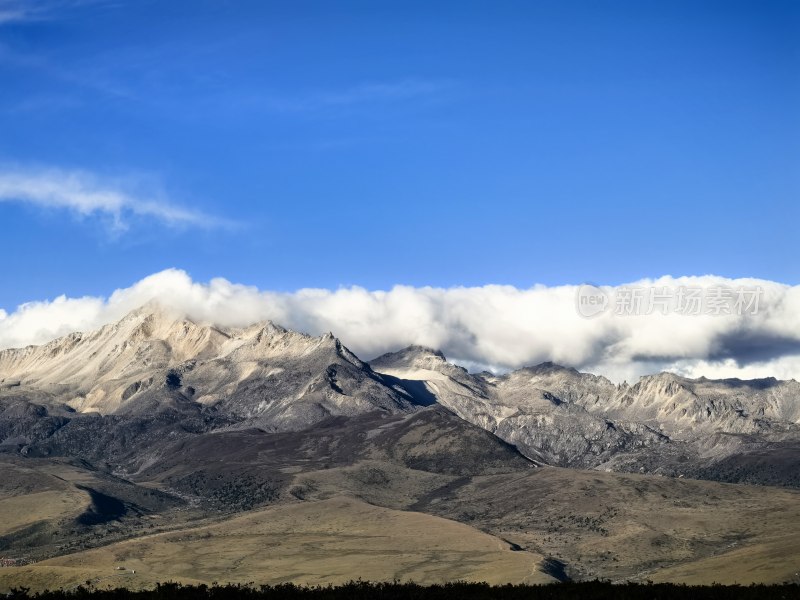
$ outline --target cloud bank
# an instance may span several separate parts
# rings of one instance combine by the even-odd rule
[[[9,314],[0,310],[0,348],[38,344],[76,330],[89,330],[116,320],[153,298],[194,320],[233,328],[268,319],[290,328],[317,335],[330,330],[365,360],[414,343],[441,349],[452,360],[471,367],[508,370],[549,360],[607,376],[615,382],[666,369],[689,376],[800,379],[800,287],[753,279],[732,280],[714,276],[662,278],[634,283],[641,288],[760,288],[760,303],[756,314],[693,315],[655,312],[623,316],[610,309],[590,319],[581,316],[575,306],[579,286],[537,286],[527,289],[496,285],[469,288],[395,287],[387,291],[372,291],[357,287],[337,289],[304,289],[291,293],[267,291],[217,278],[207,283],[194,282],[186,272],[170,269],[147,277],[127,288],[117,290],[108,297],[57,298],[51,301],[25,303]],[[626,288],[602,288],[607,295],[620,294]]]
[[[170,226],[187,226],[209,228],[225,224],[221,220],[198,211],[174,205],[164,198],[157,195],[150,197],[129,192],[122,182],[105,180],[86,172],[51,169],[30,170],[0,169],[0,202],[20,202],[47,208],[66,209],[82,217],[96,215],[106,218],[113,231],[125,231],[132,217],[150,218]]]

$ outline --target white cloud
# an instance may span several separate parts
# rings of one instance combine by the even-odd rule
[[[738,364],[734,359],[727,359],[719,361],[696,360],[680,361],[673,366],[672,370],[681,375],[692,378],[704,376],[713,379],[737,378],[744,379],[751,379],[773,377],[780,379],[800,379],[800,354],[796,355],[778,357],[772,360],[743,365]]]
[[[149,218],[171,226],[187,226],[208,228],[227,224],[222,220],[198,211],[174,205],[158,194],[147,195],[129,191],[130,181],[104,179],[83,171],[68,171],[56,169],[27,170],[23,169],[0,169],[0,202],[21,202],[48,208],[66,209],[84,217],[95,215],[106,218],[112,229],[116,231],[126,230],[131,217]]]
[[[331,330],[364,359],[414,343],[442,349],[449,358],[476,368],[512,369],[549,360],[622,380],[665,369],[691,376],[800,378],[800,288],[762,280],[748,279],[732,280],[712,276],[671,278],[637,282],[638,286],[694,286],[710,289],[720,286],[758,286],[763,290],[757,315],[695,316],[653,314],[622,317],[610,310],[593,319],[582,318],[575,309],[577,286],[535,287],[524,289],[497,285],[467,288],[442,288],[397,286],[387,291],[371,291],[357,287],[334,290],[305,289],[290,293],[266,291],[218,278],[206,283],[195,282],[182,270],[167,270],[148,277],[105,298],[89,297],[27,303],[0,319],[0,347],[12,347],[43,342],[75,330],[88,330],[116,320],[153,298],[195,320],[226,326],[244,326],[267,318],[295,330],[318,334]],[[606,288],[613,295],[617,290]]]

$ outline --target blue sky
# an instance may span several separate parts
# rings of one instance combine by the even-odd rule
[[[0,252],[3,256],[0,308],[59,295],[104,294],[171,266],[185,270],[199,281],[218,276],[272,290],[358,285],[379,290],[396,284],[446,286],[500,283],[522,287],[587,282],[613,285],[645,277],[714,274],[726,277],[758,277],[797,285],[800,275],[800,2],[302,2],[0,1]]]

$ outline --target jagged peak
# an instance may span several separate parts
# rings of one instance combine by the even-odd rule
[[[265,342],[270,342],[278,338],[282,338],[300,341],[313,346],[330,348],[338,352],[345,352],[355,357],[355,355],[330,331],[318,336],[314,336],[309,334],[288,329],[269,320],[252,325],[242,330],[232,330],[233,333],[241,335],[243,337],[253,339],[256,343]]]
[[[523,367],[510,373],[519,373],[527,375],[545,375],[558,374],[583,375],[578,370],[572,367],[567,367],[551,361],[546,361],[535,365]]]
[[[640,384],[645,385],[652,383],[682,383],[692,381],[675,373],[664,371],[656,373],[642,376],[638,379]]]
[[[406,348],[407,351],[412,351],[418,353],[427,355],[431,355],[446,361],[446,357],[441,350],[426,346],[422,345],[412,345]]]
[[[683,377],[674,373],[664,371],[655,374],[642,376],[633,388],[649,393],[655,392],[667,394],[673,396],[685,392],[693,393],[693,381]]]
[[[177,325],[193,329],[213,329],[210,325],[199,323],[188,317],[185,313],[167,305],[152,300],[128,314],[117,325],[135,324],[132,335],[149,337],[154,336],[159,337],[165,335]]]
[[[104,331],[110,329],[119,329],[134,324],[136,335],[160,337],[175,333],[177,327],[185,331],[206,332],[210,334],[230,338],[237,333],[254,332],[265,330],[274,335],[286,333],[285,329],[270,321],[263,321],[242,329],[237,329],[221,327],[210,321],[189,316],[186,312],[154,298],[126,314],[123,318],[102,328],[97,331]]]
[[[641,376],[636,386],[640,388],[656,385],[668,385],[679,386],[684,389],[695,390],[698,385],[705,386],[724,386],[732,388],[745,388],[764,389],[789,384],[795,380],[783,380],[772,377],[750,379],[730,378],[710,378],[703,376],[691,378],[667,371],[663,371],[658,373]]]
[[[449,362],[442,351],[422,345],[410,345],[400,350],[384,354],[370,361],[369,364],[377,371],[397,369],[407,369],[429,371],[434,371],[457,379],[467,374],[465,368]]]
[[[384,360],[412,360],[422,358],[436,358],[444,362],[448,361],[441,350],[436,349],[423,345],[413,344],[396,351],[386,353],[374,359],[372,362]]]
[[[147,302],[132,310],[123,317],[121,321],[140,319],[149,319],[162,321],[167,320],[183,320],[187,318],[183,312],[155,298],[151,298]]]
[[[238,334],[244,337],[255,337],[259,339],[270,338],[283,335],[290,331],[270,320],[266,320],[264,321],[260,321],[242,329],[234,329],[229,331],[234,334]]]
[[[535,365],[521,368],[500,377],[505,378],[552,378],[566,382],[580,382],[581,385],[601,386],[609,389],[618,387],[609,379],[601,375],[597,375],[587,372],[583,372],[573,367],[566,366],[550,361],[546,361]]]

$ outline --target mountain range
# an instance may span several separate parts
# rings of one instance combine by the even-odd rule
[[[376,578],[410,574],[423,581],[498,575],[500,582],[599,577],[639,579],[661,573],[671,580],[698,581],[699,566],[751,546],[761,552],[781,551],[789,563],[760,568],[749,580],[766,581],[795,576],[788,565],[800,555],[800,544],[786,538],[800,523],[790,506],[800,507],[800,385],[797,381],[689,379],[661,372],[629,385],[548,362],[503,374],[468,372],[434,349],[412,346],[364,362],[331,333],[316,338],[266,322],[235,330],[195,322],[153,301],[116,322],[92,332],[74,333],[43,345],[0,351],[0,455],[5,475],[0,492],[0,512],[9,524],[0,528],[0,552],[35,563],[0,572],[0,584],[34,580],[59,586],[84,576],[93,548],[144,544],[143,533],[206,529],[210,539],[235,518],[303,519],[290,511],[315,510],[318,518],[352,519],[367,506],[395,512],[373,516],[378,527],[400,536],[410,515],[423,515],[444,532],[429,542],[436,548],[455,526],[470,528],[472,571],[442,549],[428,551],[424,560],[409,549],[392,568],[381,562],[372,572],[363,558],[321,570],[298,553],[293,564],[271,565],[274,581],[326,582],[374,573]],[[663,513],[697,511],[716,511],[715,532],[660,521],[649,512],[659,507]],[[178,556],[152,565],[139,545],[141,585],[157,576],[204,580],[197,573],[158,571],[158,566],[181,563]],[[241,572],[231,567],[215,576],[237,578],[260,572],[255,562]],[[26,497],[47,507],[29,517],[22,514]],[[736,575],[745,557],[732,556],[722,562]],[[780,511],[782,518],[767,524],[757,520],[766,511]],[[729,522],[738,510],[748,523]]]

